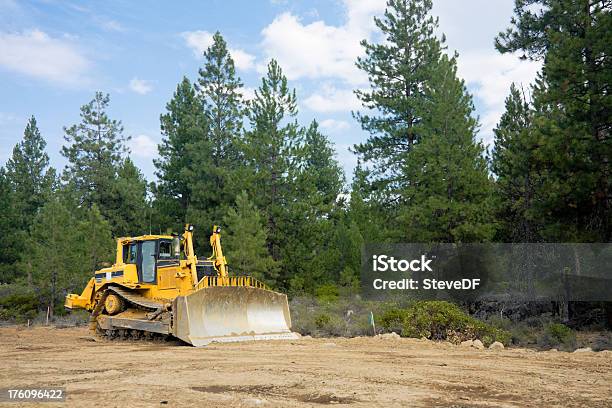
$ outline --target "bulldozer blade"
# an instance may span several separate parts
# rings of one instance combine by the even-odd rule
[[[294,339],[299,338],[299,334],[290,331],[291,324],[289,309],[286,295],[264,289],[251,287],[218,286],[201,289],[189,295],[177,297],[173,303],[174,320],[173,329],[173,335],[190,344],[197,347],[206,345],[212,342],[228,342],[261,340]]]

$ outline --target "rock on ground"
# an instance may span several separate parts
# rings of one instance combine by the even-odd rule
[[[476,340],[474,340],[472,346],[473,347],[479,350],[483,350],[485,348],[483,343],[478,339]]]
[[[400,337],[400,335],[394,332],[390,332],[392,333],[386,333],[377,335],[378,338],[383,339],[399,339]]]
[[[590,352],[594,351],[589,347],[585,347],[587,348],[579,348],[574,351],[574,353]]]
[[[489,349],[496,350],[502,350],[504,349],[504,345],[500,342],[496,341],[489,346]]]
[[[473,340],[465,340],[467,341],[462,341],[460,344],[461,347],[472,347],[473,345]]]

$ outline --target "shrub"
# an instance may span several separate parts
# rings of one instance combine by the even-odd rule
[[[404,324],[404,320],[406,317],[406,310],[395,307],[390,307],[384,311],[382,315],[379,320],[379,325],[382,330],[386,332],[392,332],[401,333]]]
[[[39,304],[37,296],[32,292],[24,291],[16,291],[16,292],[8,294],[0,298],[0,320],[12,320],[20,322],[30,319],[34,319],[38,312],[38,306]]]
[[[329,314],[325,313],[319,313],[315,318],[314,322],[317,328],[320,329],[324,328],[325,326],[329,324],[331,320],[331,316]]]
[[[511,335],[507,331],[495,328],[470,316],[461,310],[457,305],[443,301],[419,301],[405,309],[401,335],[407,337],[425,338],[435,340],[446,340],[456,343],[466,340],[480,338],[486,346],[496,340],[506,345],[511,341]]]
[[[571,328],[559,323],[551,323],[546,326],[541,334],[538,338],[538,345],[545,347],[557,347],[566,350],[574,349],[576,345],[576,334]]]
[[[324,302],[334,302],[338,300],[339,296],[339,289],[336,285],[332,284],[327,284],[317,287],[315,291],[317,300]]]
[[[294,297],[290,302],[292,329],[304,335],[311,335],[316,337],[327,336],[345,336],[349,337],[363,335],[372,335],[372,328],[369,322],[369,313],[373,310],[377,325],[384,309],[379,302],[366,302],[356,295],[342,295],[335,302],[321,301],[314,297]]]

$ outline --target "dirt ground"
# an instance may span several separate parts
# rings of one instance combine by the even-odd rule
[[[84,328],[13,327],[0,328],[0,387],[67,387],[67,403],[41,403],[43,407],[61,406],[120,407],[278,407],[322,406],[327,405],[358,407],[372,406],[399,407],[597,407],[612,406],[612,352],[593,353],[538,352],[522,349],[508,349],[501,351],[467,349],[449,344],[412,339],[344,338],[217,344],[198,349],[171,342],[122,341],[94,340]],[[4,403],[11,407],[20,406],[15,403]],[[21,403],[25,408],[36,404]]]

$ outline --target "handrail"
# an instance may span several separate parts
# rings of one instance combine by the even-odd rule
[[[221,286],[228,287],[251,287],[264,289],[269,290],[269,288],[262,282],[250,276],[204,276],[197,284],[195,288],[196,290],[209,287],[217,287]]]

